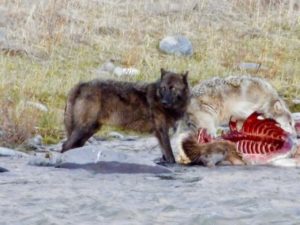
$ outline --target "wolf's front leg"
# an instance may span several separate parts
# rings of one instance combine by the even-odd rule
[[[158,138],[161,148],[163,156],[163,160],[164,160],[169,163],[175,163],[175,159],[172,150],[168,133],[168,129],[160,128],[159,127],[156,131],[156,137]]]
[[[160,120],[159,118],[156,118],[154,119],[155,123],[155,134],[159,142],[163,156],[163,160],[164,160],[169,163],[174,163],[176,162],[173,154],[170,142],[169,134],[169,129],[165,121]]]

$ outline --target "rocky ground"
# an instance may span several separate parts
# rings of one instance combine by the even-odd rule
[[[0,212],[2,216],[0,224],[74,224],[74,222],[81,224],[166,224],[230,224],[234,223],[243,224],[268,224],[280,221],[280,224],[296,224],[300,219],[299,213],[300,201],[298,201],[299,189],[296,181],[300,179],[299,169],[268,166],[228,166],[209,168],[198,166],[186,166],[174,165],[165,167],[154,163],[161,155],[155,137],[128,137],[120,136],[111,140],[101,141],[95,139],[87,146],[61,154],[54,151],[60,146],[53,146],[51,151],[26,154],[7,149],[1,148],[0,165],[10,171],[1,173]]]

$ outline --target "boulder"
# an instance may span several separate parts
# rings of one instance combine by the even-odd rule
[[[160,41],[159,46],[160,51],[161,51],[167,54],[174,54],[180,56],[189,56],[193,54],[193,48],[191,43],[189,39],[184,36],[180,35],[175,35],[177,36],[168,36],[164,38]]]

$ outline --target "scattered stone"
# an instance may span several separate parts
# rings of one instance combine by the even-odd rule
[[[162,39],[159,44],[159,49],[163,52],[167,54],[174,54],[180,56],[189,56],[193,54],[193,50],[191,42],[185,36],[179,35],[175,35],[177,36],[168,36]]]
[[[103,75],[103,73],[107,73],[115,75],[119,77],[126,76],[135,76],[141,73],[140,72],[138,69],[130,67],[126,68],[118,66],[115,65],[115,60],[111,59],[103,64],[99,69],[96,69],[96,73],[100,75]]]
[[[110,72],[108,73],[113,73],[114,70],[116,66],[114,64],[115,61],[112,59],[103,64],[100,68],[101,71]]]
[[[141,73],[140,72],[138,69],[130,67],[129,68],[115,67],[113,71],[113,74],[119,77],[126,76],[135,76]]]
[[[0,157],[23,157],[28,156],[27,154],[22,152],[7,148],[3,147],[0,147]]]
[[[259,63],[245,62],[243,62],[239,64],[238,67],[241,70],[255,70],[253,71],[265,70],[268,68],[264,66],[263,66]]]
[[[52,166],[56,166],[63,162],[62,159],[62,154],[60,153],[52,152],[49,152],[45,153],[36,153],[35,155],[31,156],[28,162],[29,165],[40,166],[47,166],[45,167]]]
[[[292,102],[297,105],[300,104],[300,99],[293,99]]]
[[[42,141],[43,139],[41,135],[38,135],[34,136],[34,137],[27,140],[26,140],[25,144],[27,148],[28,147],[32,149],[39,149],[43,148],[43,144]]]
[[[287,167],[300,167],[300,160],[296,158],[281,158],[283,159],[279,159],[272,162],[273,167],[274,166]]]
[[[38,102],[27,101],[26,100],[25,105],[30,106],[44,112],[48,112],[48,108],[43,104]]]

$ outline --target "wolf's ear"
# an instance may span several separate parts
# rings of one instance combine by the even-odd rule
[[[284,110],[282,103],[278,100],[277,100],[274,105],[275,106],[273,106],[276,113],[282,113]]]
[[[182,77],[185,84],[189,83],[188,82],[188,77],[189,71],[186,71],[186,72],[182,74]]]
[[[167,72],[165,69],[161,68],[161,79],[164,77]]]

